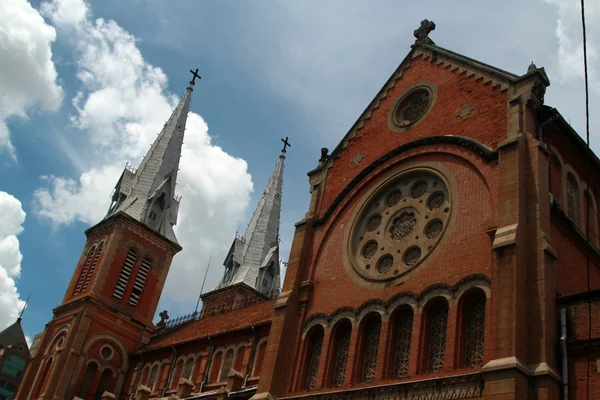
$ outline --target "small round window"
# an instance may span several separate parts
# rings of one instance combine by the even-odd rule
[[[437,245],[448,225],[452,203],[451,193],[444,178],[431,170],[414,170],[396,176],[384,184],[371,195],[359,212],[351,230],[348,250],[352,266],[359,275],[371,281],[385,281],[397,278],[407,273],[424,261]]]
[[[113,353],[113,352],[112,348],[108,346],[103,346],[100,352],[103,359],[106,360],[110,359],[112,357]]]
[[[409,129],[422,119],[431,108],[436,96],[436,91],[434,86],[430,84],[421,84],[407,90],[396,102],[390,113],[389,120],[389,125],[392,130],[397,131],[404,131]]]

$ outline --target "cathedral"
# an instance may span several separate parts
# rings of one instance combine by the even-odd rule
[[[436,45],[429,36],[436,25],[425,19],[414,33],[415,41],[402,62],[332,152],[324,148],[308,173],[310,200],[304,218],[296,224],[285,277],[280,283],[279,228],[286,142],[244,235],[236,235],[223,263],[223,275],[218,285],[202,295],[202,311],[173,320],[164,312],[152,322],[173,259],[182,249],[174,232],[180,199],[175,190],[186,121],[197,73],[138,169],[124,168],[105,218],[86,231],[87,240],[63,300],[42,335],[14,398],[21,400],[276,399],[428,399],[600,399],[600,265],[599,218],[596,197],[600,196],[600,161],[556,109],[543,103],[549,81],[545,71],[532,63],[523,74],[511,73]]]

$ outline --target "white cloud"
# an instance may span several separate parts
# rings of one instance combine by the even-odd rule
[[[89,10],[82,1],[62,0],[42,4],[43,13],[56,26],[60,39],[73,46],[80,88],[72,101],[75,109],[71,122],[85,137],[85,146],[61,146],[79,154],[69,159],[85,160],[87,167],[78,179],[63,177],[44,177],[45,184],[34,193],[36,214],[52,222],[56,227],[76,221],[92,224],[98,222],[106,213],[110,194],[126,162],[138,164],[179,99],[167,91],[167,78],[163,71],[145,61],[132,35],[115,22],[101,19],[91,20]],[[188,119],[179,175],[177,191],[183,196],[176,233],[184,250],[174,260],[162,300],[192,300],[196,298],[202,279],[202,273],[209,256],[224,256],[231,243],[237,222],[247,207],[252,186],[245,161],[231,156],[212,143],[207,124],[200,115],[190,112]],[[63,8],[67,6],[84,11],[69,17]]]
[[[580,2],[569,0],[544,0],[557,7],[558,18],[555,32],[558,40],[558,63],[561,80],[565,82],[582,79],[584,71],[583,64],[583,45]],[[600,84],[597,79],[600,75],[600,31],[596,23],[600,18],[600,0],[591,0],[585,2],[588,67],[590,87],[600,94]]]
[[[0,331],[16,320],[25,303],[21,300],[14,280],[20,276],[22,255],[19,248],[19,242],[17,237],[23,230],[22,224],[24,223],[26,215],[22,208],[21,202],[13,196],[0,190],[0,208],[2,212],[0,215]]]
[[[62,89],[57,82],[57,73],[52,58],[51,44],[56,40],[56,34],[55,29],[46,23],[39,13],[25,0],[2,0],[0,4],[0,61],[0,119],[0,151],[8,152],[12,159],[16,161],[16,152],[11,140],[7,120],[14,118],[27,118],[31,108],[37,105],[43,110],[54,111],[58,109],[61,103],[63,95]]]

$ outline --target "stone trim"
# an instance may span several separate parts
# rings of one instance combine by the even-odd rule
[[[400,133],[401,132],[406,132],[412,129],[426,118],[433,108],[437,99],[437,87],[431,82],[419,82],[406,89],[403,93],[399,95],[394,104],[388,113],[388,127],[391,131]],[[421,88],[426,88],[430,93],[430,101],[426,109],[421,116],[407,126],[400,126],[395,119],[398,106],[409,96],[415,91]]]
[[[483,366],[481,370],[482,373],[487,373],[497,371],[502,371],[510,369],[517,369],[528,377],[537,376],[548,376],[562,383],[562,379],[557,371],[545,362],[527,365],[515,356],[514,356],[492,360]]]
[[[320,218],[310,221],[311,225],[316,227],[326,223],[333,212],[356,186],[380,166],[388,161],[392,158],[410,150],[423,146],[443,144],[448,145],[454,145],[465,148],[472,151],[477,154],[487,162],[492,162],[498,160],[498,152],[493,150],[474,139],[461,136],[446,135],[444,136],[431,136],[413,141],[400,146],[392,150],[370,164],[351,180],[349,184],[341,191],[326,211]]]

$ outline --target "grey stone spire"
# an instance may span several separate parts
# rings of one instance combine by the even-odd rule
[[[278,161],[243,237],[237,234],[224,262],[225,270],[223,278],[215,289],[219,289],[236,284],[243,283],[268,296],[270,296],[280,289],[279,235],[283,174],[285,155],[285,146]]]
[[[195,75],[182,98],[149,150],[136,170],[126,166],[116,185],[112,198],[112,203],[106,215],[105,219],[120,212],[125,213],[159,233],[171,241],[177,243],[173,228],[177,221],[180,197],[175,195],[175,190],[187,117],[197,70]]]

